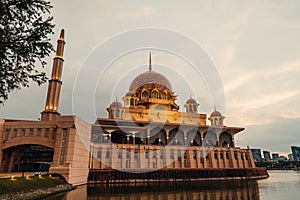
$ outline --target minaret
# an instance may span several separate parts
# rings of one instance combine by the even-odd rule
[[[53,62],[52,73],[51,78],[49,81],[47,96],[45,108],[43,112],[42,113],[42,118],[41,116],[42,121],[49,121],[54,120],[60,115],[58,112],[60,93],[62,82],[62,72],[64,59],[63,58],[64,44],[65,46],[64,35],[64,29],[62,29],[60,35],[60,36],[57,42],[56,56],[54,57]]]

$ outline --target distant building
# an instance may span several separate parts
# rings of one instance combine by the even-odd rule
[[[296,161],[300,161],[300,147],[296,146],[291,146],[292,153],[293,155],[293,159]]]
[[[263,151],[263,155],[265,160],[271,160],[270,151]]]
[[[260,161],[262,158],[261,153],[261,149],[251,149],[252,155],[254,160],[256,161]]]
[[[274,160],[278,160],[279,158],[279,154],[277,153],[272,153],[272,159]]]
[[[294,160],[293,155],[294,154],[288,154],[288,159],[292,161]]]

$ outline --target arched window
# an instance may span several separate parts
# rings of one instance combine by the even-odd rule
[[[158,92],[157,91],[153,91],[151,97],[157,99],[158,99]]]
[[[134,106],[134,99],[130,99],[130,105],[133,106]]]
[[[139,92],[136,92],[135,94],[138,99],[140,95]]]
[[[218,125],[218,119],[216,117],[214,120],[214,125]]]
[[[128,106],[129,106],[129,99],[126,99],[125,105]]]
[[[142,99],[147,99],[148,97],[148,92],[146,91],[145,90],[142,94]]]
[[[117,108],[115,117],[118,118],[119,118],[120,112],[119,108],[118,110]]]
[[[192,110],[192,105],[189,105],[189,112],[193,111]]]
[[[167,97],[165,92],[162,92],[161,95],[161,99],[166,100]]]
[[[194,112],[197,112],[197,108],[196,105],[193,105],[193,108]]]

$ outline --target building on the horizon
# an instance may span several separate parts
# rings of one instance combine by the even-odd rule
[[[276,161],[277,160],[279,159],[279,154],[277,153],[272,153],[272,160]]]
[[[293,158],[295,161],[300,161],[300,147],[298,146],[291,146],[291,147]]]
[[[271,160],[270,151],[263,151],[263,155],[265,160],[267,161]]]
[[[0,119],[0,172],[39,171],[44,164],[48,165],[45,169],[52,173],[58,173],[63,175],[69,183],[76,185],[85,183],[89,180],[106,182],[164,180],[178,180],[203,179],[250,178],[264,178],[269,177],[266,169],[256,168],[250,150],[236,147],[234,137],[245,128],[225,125],[224,117],[217,109],[213,110],[209,116],[200,112],[199,103],[191,97],[184,103],[185,111],[180,111],[179,107],[176,102],[177,96],[168,79],[163,75],[154,71],[150,55],[148,69],[134,78],[129,86],[122,99],[123,103],[116,100],[107,107],[108,117],[97,118],[95,124],[89,124],[77,116],[66,116],[59,113],[59,100],[62,83],[63,55],[65,42],[64,37],[64,30],[62,30],[59,38],[55,57],[53,61],[52,75],[49,81],[46,103],[40,120],[18,120]]]
[[[291,154],[288,154],[288,158],[291,162],[292,161],[294,160],[292,152]]]
[[[261,149],[257,148],[255,149],[251,149],[252,154],[254,161],[261,161],[262,160]]]

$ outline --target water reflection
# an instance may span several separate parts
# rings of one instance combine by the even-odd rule
[[[103,199],[114,200],[116,199],[121,200],[150,200],[154,199],[161,200],[173,199],[200,200],[204,199],[213,200],[250,199],[254,200],[285,199],[293,199],[298,200],[300,195],[300,171],[269,171],[270,178],[256,181],[234,181],[212,182],[180,182],[139,184],[122,184],[109,186],[103,185],[88,185],[79,186],[77,189],[64,194],[48,197],[47,200],[82,200],[87,199],[96,200],[105,200]]]
[[[258,183],[255,181],[224,181],[220,182],[216,181],[210,182],[186,182],[152,183],[121,184],[107,185],[101,185],[97,184],[84,186],[81,186],[77,189],[68,193],[63,197],[58,198],[56,199],[73,200],[81,199],[102,200],[141,200],[149,200],[180,199],[191,199],[195,200],[197,199],[202,200],[206,199],[213,200],[237,200],[244,199],[255,200],[259,199]]]

